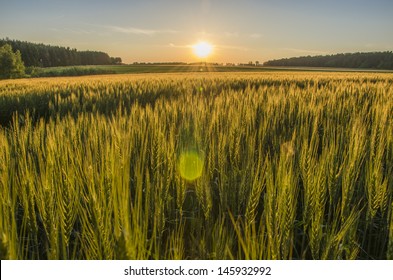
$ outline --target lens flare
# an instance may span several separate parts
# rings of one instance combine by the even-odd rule
[[[178,165],[178,169],[181,177],[189,181],[192,181],[200,177],[202,174],[204,162],[202,156],[200,155],[195,151],[189,151],[182,153],[179,158]]]

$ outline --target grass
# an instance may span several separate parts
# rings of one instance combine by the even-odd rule
[[[72,66],[50,67],[45,68],[37,67],[28,67],[26,73],[29,78],[46,77],[57,77],[82,76],[93,75],[114,74],[159,73],[176,73],[199,72],[220,72],[253,71],[267,71],[259,67],[248,67],[244,66],[240,67],[234,66],[229,67],[208,65],[203,64],[199,65],[179,65],[157,64],[156,65],[142,64],[137,65],[133,64],[131,65],[103,65],[81,66]]]
[[[98,69],[103,69],[111,71],[118,74],[135,73],[176,73],[199,72],[260,72],[271,71],[271,69],[267,69],[262,67],[248,66],[229,66],[215,65],[200,63],[202,64],[188,65],[165,65],[167,64],[147,65],[140,64],[138,65],[124,65],[102,66],[98,66],[97,65]]]
[[[371,73],[265,72],[261,73],[186,73],[96,76],[69,78],[0,81],[0,245],[1,259],[393,259],[393,104],[392,75]],[[190,164],[183,161],[192,155]]]
[[[230,66],[207,64],[204,63],[188,65],[179,64],[177,65],[166,64],[142,64],[120,65],[73,66],[40,68],[38,67],[31,67],[27,69],[27,77],[51,77],[74,76],[99,75],[106,74],[131,74],[162,73],[175,73],[216,72],[269,72],[273,71],[278,72],[302,71],[313,72],[317,71],[330,72],[370,72],[381,73],[385,72],[389,73],[393,72],[388,70],[362,69],[328,68],[304,67],[272,67],[250,66]]]

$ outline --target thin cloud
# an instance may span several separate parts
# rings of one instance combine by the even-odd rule
[[[192,48],[192,45],[177,45],[173,43],[169,43],[169,44],[168,46],[172,48]]]
[[[239,33],[237,32],[224,32],[224,36],[230,38],[235,37],[239,37]]]
[[[49,27],[51,28],[47,28],[47,30],[52,31],[58,33],[62,33],[64,32],[72,34],[81,35],[91,35],[89,34],[99,35],[104,36],[102,35],[107,35],[106,33],[89,30],[78,28],[61,28]]]
[[[215,47],[215,48],[223,50],[234,50],[245,51],[249,51],[249,48],[244,47],[242,46],[226,45],[218,45],[216,46]]]
[[[114,32],[122,33],[126,34],[145,35],[151,36],[159,34],[174,34],[179,32],[175,30],[165,29],[145,29],[133,27],[129,27],[111,26],[107,26],[107,28]]]
[[[75,34],[81,35],[92,34],[96,33],[96,32],[88,30],[81,29],[65,28],[64,27],[64,31]]]
[[[139,35],[152,36],[160,34],[174,34],[179,32],[177,30],[167,29],[147,29],[135,27],[126,26],[126,27],[121,26],[109,25],[101,25],[97,24],[85,23],[87,25],[100,28],[103,28],[109,31],[118,33],[129,34]]]
[[[262,37],[262,34],[256,33],[252,33],[254,34],[250,34],[250,37],[254,39],[258,39]]]
[[[203,31],[200,31],[196,33],[197,36],[208,37],[213,37],[216,35],[213,33],[211,33]]]
[[[319,50],[309,50],[305,49],[289,48],[281,48],[281,50],[295,52],[295,53],[306,54],[310,54],[321,55],[328,54],[328,52]]]

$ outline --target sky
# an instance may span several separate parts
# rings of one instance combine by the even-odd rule
[[[110,56],[121,57],[125,63],[140,62],[196,62],[201,60],[193,54],[191,46],[200,41],[206,41],[214,46],[212,54],[204,60],[212,62],[235,63],[253,61],[263,61],[287,57],[366,51],[393,51],[393,0],[387,0],[205,0],[63,0],[0,0],[0,37],[32,42],[76,48],[80,50],[94,50],[107,52]]]

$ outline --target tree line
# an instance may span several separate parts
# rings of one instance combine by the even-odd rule
[[[20,51],[13,52],[11,45],[7,44],[0,46],[0,79],[3,78],[16,78],[23,77],[25,74],[25,68],[24,64],[22,60]]]
[[[8,44],[12,47],[13,51],[19,51],[22,59],[26,67],[49,67],[66,66],[89,65],[100,65],[121,64],[122,62],[121,57],[110,57],[107,53],[99,51],[79,51],[75,48],[55,46],[26,42],[25,41],[13,40],[7,39],[0,39],[0,47]]]
[[[330,55],[308,56],[288,58],[267,61],[262,65],[266,66],[285,66],[308,67],[326,67],[349,68],[361,68],[380,69],[393,70],[393,51],[387,51],[385,52],[366,52],[350,53]]]

